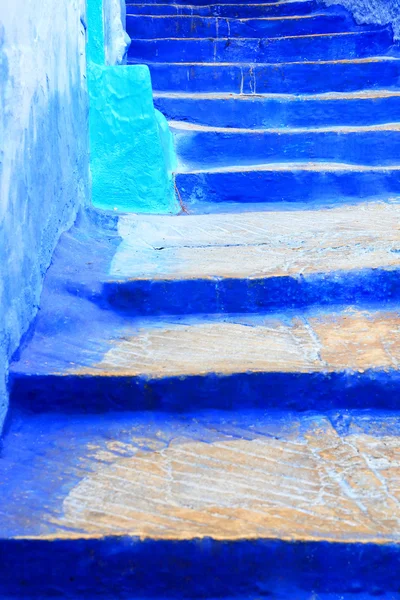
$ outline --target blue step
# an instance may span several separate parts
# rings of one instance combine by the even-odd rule
[[[217,38],[234,37],[251,38],[280,37],[288,35],[298,35],[322,32],[327,33],[332,33],[355,29],[362,30],[359,26],[355,26],[346,16],[331,14],[316,14],[297,17],[267,18],[232,19],[217,17],[181,16],[163,16],[131,15],[127,17],[127,32],[132,39],[197,37],[202,38]],[[370,25],[363,28],[371,29]]]
[[[253,165],[269,162],[281,163],[287,161],[334,162],[367,165],[386,166],[397,165],[400,154],[400,126],[396,124],[369,126],[358,126],[318,128],[239,129],[210,127],[171,121],[170,126],[173,133],[181,170],[205,169],[238,165]]]
[[[400,92],[383,91],[377,92],[366,92],[350,94],[296,95],[283,95],[277,94],[263,95],[204,94],[154,93],[154,104],[168,119],[213,126],[226,127],[260,128],[277,127],[306,127],[330,125],[369,125],[386,123],[389,119],[394,122],[400,122]]]
[[[392,33],[388,28],[378,31],[371,31],[355,32],[275,38],[256,39],[252,38],[196,39],[198,38],[133,40],[129,49],[129,57],[137,63],[166,62],[252,62],[256,63],[297,61],[302,60],[332,60],[361,58],[388,53],[392,39]]]
[[[114,311],[90,311],[97,318],[93,328],[87,320],[84,339],[78,335],[82,328],[82,321],[59,330],[55,341],[37,331],[29,346],[12,366],[12,407],[37,414],[46,412],[89,414],[112,411],[189,411],[205,409],[239,410],[252,408],[302,411],[309,410],[377,409],[398,410],[400,403],[400,372],[396,361],[399,356],[399,305],[357,309],[353,306],[331,307],[324,309],[287,311],[277,314],[194,316],[136,320],[128,311],[123,319],[120,306]],[[192,302],[197,292],[193,281],[191,286],[181,287],[180,293]],[[240,289],[231,281],[232,295]],[[391,279],[399,281],[398,269]],[[158,285],[152,293],[163,293]],[[376,290],[382,282],[376,281]]]
[[[203,0],[199,3],[194,3],[189,5],[181,4],[157,3],[127,4],[127,15],[185,15],[214,16],[238,18],[264,16],[279,16],[302,15],[309,14],[315,11],[320,11],[321,7],[320,3],[316,0],[302,0],[290,2],[256,3],[223,3],[213,4],[205,3]]]
[[[228,414],[224,411],[192,411],[186,414],[144,413],[16,415],[3,444],[0,477],[2,483],[0,537],[0,597],[4,600],[41,600],[59,598],[74,600],[195,600],[258,600],[265,597],[280,600],[399,600],[398,577],[400,566],[397,496],[400,423],[398,413],[387,411],[333,411],[326,414],[252,410]]]
[[[308,94],[334,92],[349,92],[368,89],[395,89],[400,87],[400,60],[396,58],[375,57],[370,59],[356,59],[352,60],[311,62],[305,61],[278,64],[233,64],[191,63],[183,64],[158,62],[149,65],[154,89],[159,92],[186,92],[190,93],[215,92],[227,92],[239,94],[264,93]]]
[[[281,203],[321,206],[357,202],[373,197],[383,199],[400,196],[400,165],[395,169],[360,167],[342,164],[287,164],[280,165],[272,164],[250,167],[236,167],[177,173],[175,179],[180,198],[187,210],[191,213],[208,212],[218,210],[225,212],[234,208],[234,203],[243,209],[255,203],[275,205]]]

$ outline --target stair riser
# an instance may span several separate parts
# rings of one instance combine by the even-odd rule
[[[386,600],[397,598],[397,576],[400,566],[400,554],[398,545],[315,542],[291,542],[276,540],[221,541],[208,539],[178,541],[160,540],[141,540],[124,536],[109,535],[97,539],[33,540],[1,540],[0,547],[3,568],[0,579],[0,592],[3,599],[18,598],[40,599],[59,596],[76,600],[100,598],[104,600],[117,597],[123,600],[147,597],[157,600],[169,598],[249,598],[267,596],[307,600],[314,596],[323,599],[338,597],[348,600],[372,594]],[[181,595],[183,580],[185,595]]]
[[[255,408],[302,411],[315,410],[322,412],[339,409],[377,409],[398,410],[400,405],[400,375],[398,371],[380,371],[325,373],[237,373],[230,375],[211,374],[159,378],[155,379],[130,376],[103,376],[100,369],[98,376],[57,375],[21,377],[14,379],[11,402],[14,407],[34,412],[92,413],[114,411],[147,411],[190,412],[194,410],[209,409],[235,410]]]
[[[400,154],[400,131],[339,132],[331,131],[318,133],[317,131],[295,133],[296,130],[287,130],[283,133],[268,132],[240,133],[200,131],[195,133],[172,130],[175,134],[175,143],[179,161],[191,170],[211,167],[216,168],[228,165],[259,164],[270,162],[300,161],[335,162],[388,166],[397,164]]]
[[[264,63],[268,62],[281,63],[287,61],[310,60],[334,60],[360,58],[377,55],[386,54],[391,43],[391,34],[387,31],[369,33],[365,32],[345,35],[262,39],[187,39],[133,40],[129,50],[129,57],[137,62],[245,62]]]
[[[246,93],[287,93],[296,94],[303,93],[348,92],[366,89],[385,89],[398,88],[400,84],[400,61],[385,61],[387,62],[309,64],[305,63],[260,65],[207,65],[201,64],[185,65],[161,63],[150,65],[153,89],[162,92],[215,92]]]
[[[103,294],[107,301],[113,308],[128,314],[139,315],[189,314],[194,313],[228,313],[270,311],[305,308],[310,306],[340,304],[361,305],[378,302],[389,303],[400,299],[400,274],[398,270],[367,269],[360,271],[337,272],[291,276],[266,277],[258,279],[228,278],[190,279],[165,281],[133,280],[105,284]],[[152,259],[162,266],[162,250]]]
[[[155,4],[136,4],[127,6],[127,15],[160,15],[189,15],[230,17],[235,18],[281,16],[306,15],[321,9],[321,5],[317,1],[311,0],[308,2],[295,2],[279,4],[266,4],[246,5],[246,3],[240,4],[205,4],[203,0],[199,0],[189,5]]]
[[[324,100],[287,100],[270,98],[266,99],[255,96],[244,100],[238,98],[216,99],[155,97],[155,106],[169,119],[219,127],[259,128],[324,126],[335,125],[369,125],[400,121],[400,96],[387,98]]]
[[[391,196],[400,195],[400,171],[390,171],[386,173],[366,172],[348,172],[299,171],[281,172],[252,171],[250,172],[206,173],[184,173],[176,175],[176,184],[182,201],[190,212],[207,212],[207,206],[212,208],[212,203],[228,203],[235,202],[239,205],[249,203],[274,203],[285,202],[296,203],[335,204],[354,201],[360,201],[374,196],[380,199],[385,199]]]
[[[167,17],[127,16],[127,32],[132,39],[171,38],[187,37],[210,38],[218,38],[237,37],[250,38],[279,37],[287,35],[297,35],[323,32],[332,33],[355,29],[355,26],[343,17],[334,15],[318,16],[312,18],[305,18],[274,20],[251,19],[247,21],[241,21],[237,19],[194,17]]]

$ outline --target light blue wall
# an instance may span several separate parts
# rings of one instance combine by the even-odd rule
[[[83,0],[12,0],[0,0],[0,266],[0,430],[7,408],[7,393],[6,380],[9,359],[18,346],[22,335],[26,332],[38,308],[43,278],[60,234],[72,224],[79,208],[89,198],[88,143],[88,104],[85,67],[85,4]]]
[[[382,24],[380,25],[392,24],[394,32],[394,36],[396,40],[400,39],[400,0],[323,0],[326,5],[340,4],[350,10],[359,24]]]
[[[88,75],[90,102],[90,138],[91,168],[93,187],[93,203],[96,207],[109,210],[152,213],[178,213],[180,207],[175,195],[172,172],[175,162],[171,133],[162,116],[154,109],[150,74],[146,65],[121,66],[107,65],[107,62],[122,62],[126,37],[121,26],[121,0],[104,0],[104,9],[101,0],[88,0],[88,16],[89,56]],[[111,13],[115,17],[104,26],[104,16]]]

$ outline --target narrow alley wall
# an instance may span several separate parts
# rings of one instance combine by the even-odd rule
[[[395,41],[400,39],[400,0],[322,0],[328,6],[339,4],[343,6],[353,13],[356,20],[359,24],[378,24],[382,25],[391,24],[393,27]]]
[[[85,0],[12,0],[0,0],[0,349],[0,429],[7,410],[7,376],[8,362],[38,310],[43,278],[60,234],[72,224],[79,208],[88,198],[89,177],[88,162],[88,103],[86,83],[86,61]]]

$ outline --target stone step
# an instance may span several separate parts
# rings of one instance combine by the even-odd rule
[[[336,206],[345,203],[361,202],[375,198],[391,198],[400,196],[400,166],[391,168],[331,163],[271,163],[263,165],[241,166],[178,172],[175,177],[176,186],[181,201],[189,213],[225,212],[249,209],[256,210],[253,205],[262,205],[268,203],[277,210],[285,208],[286,203],[309,207]]]
[[[168,119],[211,126],[258,129],[256,128],[305,127],[337,125],[373,125],[387,123],[388,115],[393,122],[400,122],[400,91],[390,90],[322,94],[312,95],[274,94],[188,93],[167,92],[154,94],[155,105]]]
[[[398,89],[400,85],[400,59],[393,57],[375,57],[371,58],[335,61],[303,62],[262,64],[236,63],[153,63],[149,65],[153,84],[153,88],[156,92],[201,93],[211,92],[245,94],[258,93],[312,94],[334,92],[350,92],[364,90]]]
[[[133,40],[129,49],[129,57],[137,63],[168,62],[231,62],[236,63],[249,62],[256,63],[275,62],[282,63],[299,60],[335,60],[370,57],[381,54],[388,54],[392,41],[392,33],[390,28],[373,31],[347,32],[331,34],[320,34],[265,38],[221,38],[217,39],[185,38],[153,39]]]
[[[288,35],[297,35],[323,32],[328,33],[341,32],[348,29],[353,30],[371,29],[370,25],[360,27],[343,15],[319,13],[310,15],[281,17],[246,18],[246,19],[176,15],[177,16],[131,15],[127,16],[127,32],[132,39],[167,38],[228,38],[234,37],[249,38],[280,37]]]
[[[170,128],[173,133],[179,162],[179,171],[187,171],[249,164],[254,165],[272,161],[279,163],[286,161],[340,162],[344,163],[380,166],[392,166],[397,164],[400,153],[400,123],[389,123],[381,125],[355,126],[306,127],[292,128],[288,127],[253,129],[223,127],[212,127],[177,121],[169,121]]]
[[[301,600],[370,599],[398,600],[399,544],[399,481],[400,425],[398,413],[360,411],[301,414],[248,410],[235,413],[204,411],[180,415],[157,413],[124,413],[103,415],[47,414],[15,418],[4,444],[0,466],[2,520],[0,526],[2,566],[0,574],[0,594],[3,599],[59,597],[78,599],[200,598],[253,599],[264,597]]]
[[[249,404],[280,407],[397,406],[400,396],[396,366],[400,319],[396,302],[400,301],[400,240],[399,227],[400,205],[372,204],[327,210],[168,217],[127,215],[119,217],[117,232],[94,239],[81,230],[65,235],[48,275],[34,337],[11,369],[13,384],[12,406],[22,405],[35,411],[78,409],[84,411],[117,408],[182,408],[190,406],[228,407]],[[332,303],[348,306],[336,309]]]
[[[127,16],[134,15],[186,15],[232,17],[232,18],[276,16],[298,16],[321,11],[321,4],[316,0],[294,0],[290,2],[284,2],[280,1],[268,3],[251,3],[247,2],[237,3],[224,2],[216,4],[205,3],[203,1],[189,5],[181,4],[159,3],[127,4]],[[335,14],[339,12],[335,6]],[[331,8],[329,11],[334,12]]]

